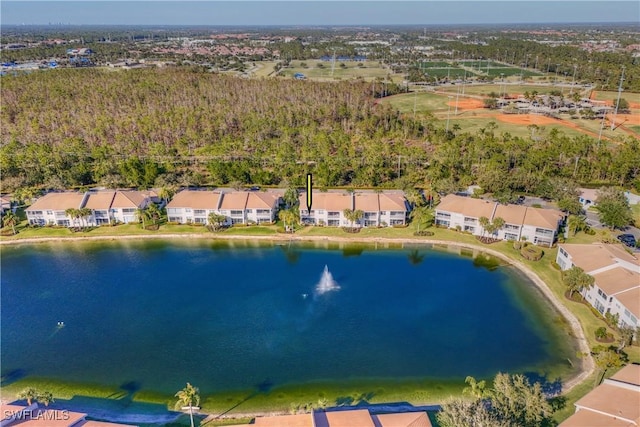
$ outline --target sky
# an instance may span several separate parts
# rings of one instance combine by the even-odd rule
[[[0,25],[42,25],[51,24],[96,25],[291,25],[411,25],[553,23],[636,22],[640,21],[640,1],[548,1],[542,0],[476,1],[440,1],[426,0],[404,1],[333,1],[329,0],[261,1],[161,1],[157,0],[135,1],[112,0],[108,1],[32,1],[28,0],[12,1],[1,0],[0,5]]]

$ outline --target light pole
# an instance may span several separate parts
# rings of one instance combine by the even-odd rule
[[[573,94],[573,92],[575,85],[575,79],[577,67],[577,64],[574,64],[574,70],[573,79],[572,83],[571,94]]]
[[[620,80],[619,84],[617,101],[615,106],[614,115],[611,126],[611,130],[614,130],[615,122],[615,121],[617,117],[619,105],[622,89],[622,83],[624,79],[625,66],[622,66],[622,71]]]
[[[449,105],[447,116],[446,127],[445,131],[448,132],[450,116],[451,105],[451,101],[453,97],[452,96],[448,96],[449,100],[448,107]]]

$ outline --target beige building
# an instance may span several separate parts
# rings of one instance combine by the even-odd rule
[[[376,415],[372,415],[367,409],[355,409],[351,410],[331,411],[321,411],[304,414],[258,417],[255,420],[255,424],[236,425],[235,427],[247,427],[251,426],[270,427],[431,427],[432,425],[428,417],[426,412],[412,412]]]
[[[631,364],[624,367],[618,372],[575,403],[576,413],[559,425],[559,427],[636,427],[640,425],[640,365]]]
[[[408,205],[402,192],[391,191],[379,193],[371,191],[363,191],[349,192],[338,190],[330,190],[326,192],[313,191],[312,196],[312,209],[308,212],[306,201],[306,193],[300,194],[300,216],[302,224],[351,227],[372,227],[402,225],[406,224]],[[343,212],[348,209],[353,210],[359,210],[363,211],[363,217],[352,225]]]
[[[88,208],[92,212],[86,217],[82,218],[81,223],[92,226],[108,224],[116,222],[128,223],[137,221],[136,210],[145,208],[151,201],[152,193],[136,191],[108,190],[104,191],[89,191],[84,193],[74,192],[55,192],[49,193],[38,199],[25,210],[29,224],[43,226],[47,225],[68,226],[79,225],[78,221],[66,214],[67,209],[75,209]]]
[[[538,245],[551,247],[556,239],[558,230],[566,215],[558,210],[528,207],[517,205],[502,205],[496,202],[473,198],[454,195],[448,195],[443,198],[436,208],[436,224],[442,226],[468,232],[478,236],[487,236],[504,240],[525,240]],[[483,216],[492,222],[497,218],[502,218],[506,223],[491,235],[481,226],[479,221]]]
[[[595,281],[592,287],[581,291],[584,299],[603,315],[607,313],[618,316],[620,326],[640,327],[640,259],[624,250],[621,244],[610,244],[596,243],[594,244],[566,244],[560,245],[556,261],[563,271],[575,266],[582,268],[587,273],[594,277]]]
[[[213,213],[226,216],[226,225],[256,223],[275,223],[277,211],[281,197],[278,192],[249,192],[233,191],[229,192],[221,191],[205,191],[183,190],[175,195],[173,199],[166,205],[169,222],[207,224],[209,215]]]

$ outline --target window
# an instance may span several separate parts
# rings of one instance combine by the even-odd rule
[[[540,228],[536,228],[535,233],[542,236],[546,236],[550,237],[554,235],[553,231],[546,229]]]
[[[437,218],[444,218],[448,219],[452,216],[451,215],[450,213],[442,212],[437,212],[436,214]]]
[[[42,215],[42,211],[33,211],[29,212],[29,214],[34,215]]]
[[[206,210],[198,209],[196,210],[194,210],[194,215],[204,215],[206,214]]]
[[[242,218],[232,218],[231,222],[233,223],[231,224],[242,224],[243,222]]]
[[[321,215],[325,213],[325,211],[323,210],[317,210],[316,212]]]
[[[470,222],[475,223],[477,219],[469,217],[465,217],[464,220],[464,222]]]
[[[53,211],[49,210],[46,211],[47,215],[53,215]]]
[[[340,214],[339,212],[335,212],[332,211],[328,212],[328,217],[331,218],[339,218]]]
[[[259,215],[270,215],[271,211],[272,210],[266,209],[257,209],[256,212]]]
[[[444,226],[448,228],[450,227],[450,221],[440,220],[442,219],[436,219],[436,224],[442,226]]]
[[[194,222],[200,224],[206,224],[206,218],[200,217],[196,217],[195,219],[194,217]]]
[[[509,233],[505,233],[505,239],[507,240],[514,241],[518,239],[518,238],[517,234]]]
[[[600,289],[598,289],[598,295],[600,295],[600,297],[606,301],[607,297],[607,295]]]
[[[515,225],[509,224],[505,224],[504,227],[505,230],[517,231],[521,228],[520,227]]]
[[[329,225],[327,226],[339,226],[340,224],[339,225],[339,220],[328,220],[327,224]]]
[[[233,217],[233,215],[237,216],[241,216],[243,215],[243,211],[241,210],[231,210],[231,214]]]
[[[169,216],[168,219],[169,222],[174,222],[178,223],[181,222],[181,218],[179,217],[175,217]]]
[[[595,304],[595,308],[602,314],[604,313],[604,309],[605,309],[604,305],[598,301],[596,301]]]
[[[185,208],[185,212],[187,213],[191,213],[193,211],[189,208]]]
[[[123,214],[132,213],[133,213],[137,210],[134,208],[124,208],[126,209],[122,209]]]
[[[560,248],[559,251],[564,257],[568,257],[568,253],[562,248]]]
[[[624,310],[624,314],[626,317],[630,317],[631,315],[630,311],[627,309]]]
[[[469,233],[474,233],[475,231],[475,227],[466,225],[464,227],[464,231],[471,232]]]
[[[179,214],[180,209],[178,208],[167,208],[167,213],[170,214]]]

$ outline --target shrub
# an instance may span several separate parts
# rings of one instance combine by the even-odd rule
[[[415,236],[433,236],[434,234],[433,232],[425,230],[420,230],[422,231],[417,231],[412,234]]]
[[[559,270],[561,269],[560,265],[556,262],[555,261],[551,263],[551,265],[554,269]]]
[[[342,227],[342,230],[348,233],[359,233],[361,229],[362,228],[356,227]]]
[[[599,327],[595,332],[595,337],[598,339],[606,339],[608,334],[607,333],[606,327]]]
[[[524,242],[514,241],[513,243],[513,247],[514,249],[519,251],[522,247],[526,245],[526,243]]]
[[[543,255],[543,250],[536,246],[532,245],[530,246],[526,246],[522,248],[521,248],[520,252],[523,257],[528,260],[533,261],[537,261],[541,259]]]

